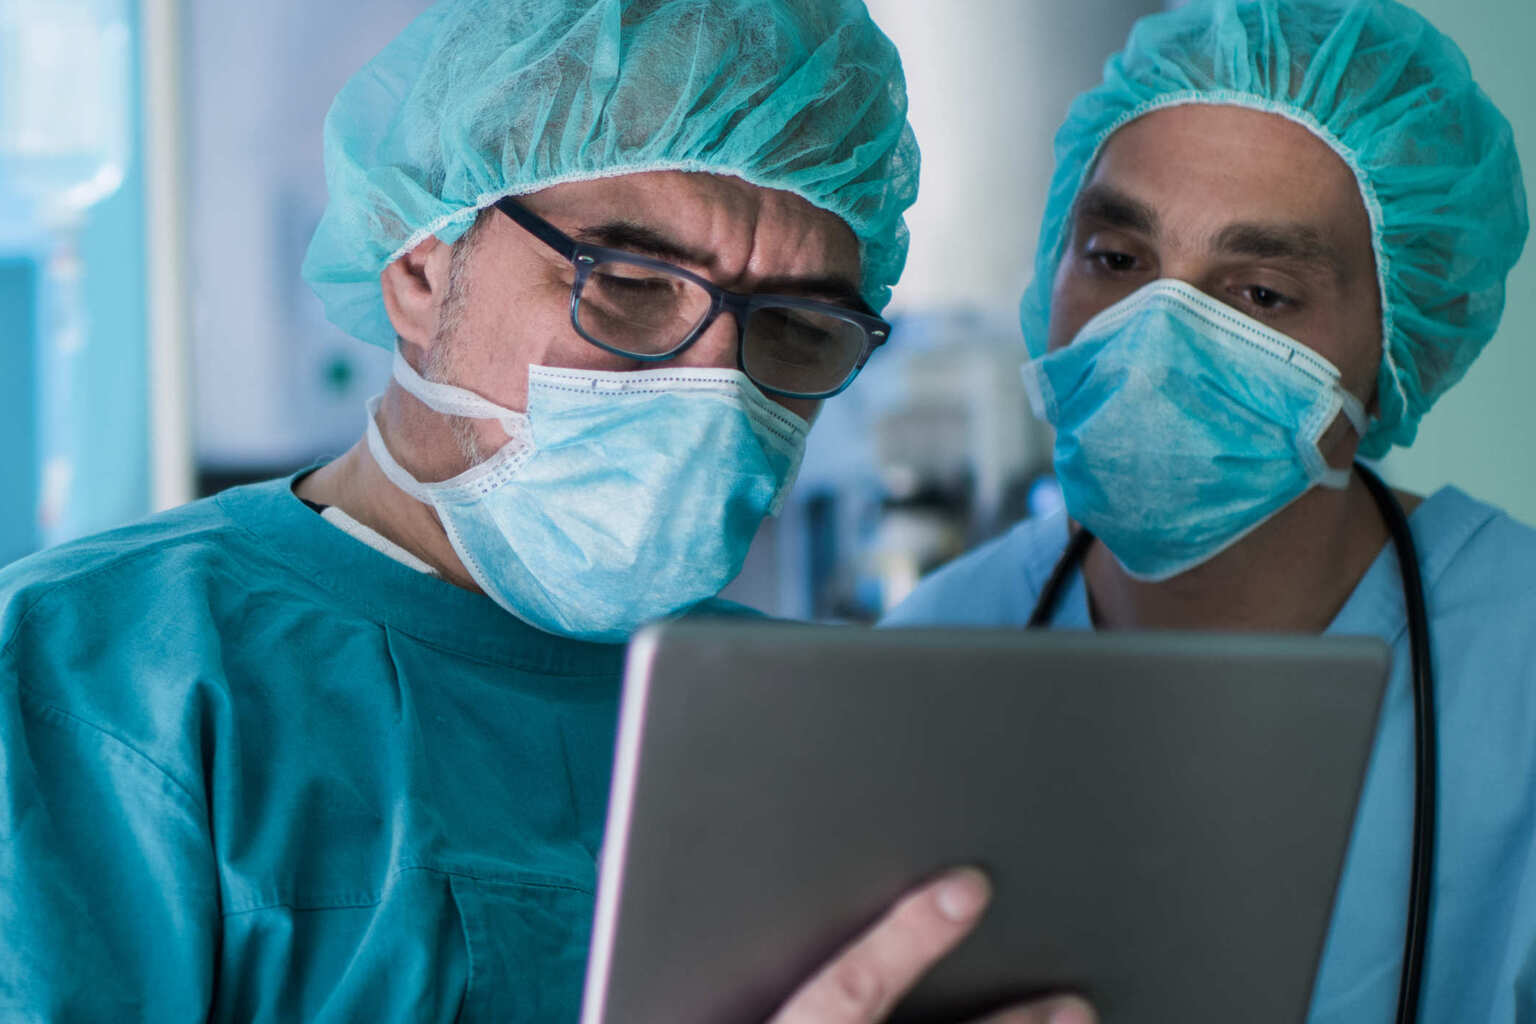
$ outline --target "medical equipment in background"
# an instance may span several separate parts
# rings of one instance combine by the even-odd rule
[[[880,611],[888,610],[905,598],[923,575],[1027,514],[1029,488],[1050,465],[1050,431],[1032,415],[1018,374],[1022,347],[1013,337],[1010,322],[987,323],[979,314],[909,318],[903,323],[907,337],[928,334],[907,358],[897,399],[874,422],[876,461],[884,495],[863,571],[877,581]]]
[[[1006,528],[1026,514],[1052,508],[1048,474],[1051,434],[1030,410],[1018,367],[1027,357],[1011,315],[954,310],[908,315],[895,320],[892,341],[871,359],[854,386],[825,404],[812,432],[798,482],[782,515],[763,526],[742,575],[723,596],[776,614],[802,618],[871,621],[898,603],[926,572]]]
[[[96,440],[86,434],[91,422],[74,405],[84,399],[91,330],[84,299],[84,270],[77,243],[86,212],[121,187],[129,154],[132,86],[126,0],[0,0],[0,186],[11,235],[32,234],[41,250],[42,278],[36,316],[35,393],[38,540],[47,545],[84,532],[89,524],[78,522],[81,454]]]

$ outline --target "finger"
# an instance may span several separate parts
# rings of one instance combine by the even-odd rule
[[[1010,1008],[974,1022],[972,1024],[1098,1024],[1098,1017],[1090,1004],[1076,996],[1059,996]]]
[[[953,872],[906,895],[878,922],[846,948],[790,999],[769,1024],[872,1024],[884,1019],[894,1005],[936,961],[951,950],[974,927],[991,895],[990,884],[981,872],[968,868]]]

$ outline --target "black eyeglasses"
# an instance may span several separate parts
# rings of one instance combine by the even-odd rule
[[[874,351],[889,338],[890,325],[878,317],[834,304],[790,296],[745,294],[728,291],[699,276],[667,262],[619,250],[577,242],[509,197],[495,203],[504,214],[569,260],[576,270],[570,301],[571,324],[584,339],[605,350],[632,359],[657,362],[673,358],[691,345],[724,312],[732,313],[738,328],[738,367],[762,390],[787,397],[819,400],[838,394],[850,384]]]

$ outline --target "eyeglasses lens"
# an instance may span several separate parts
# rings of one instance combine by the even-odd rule
[[[577,321],[585,332],[613,348],[643,356],[663,355],[677,347],[706,317],[711,307],[711,297],[693,281],[649,267],[618,262],[603,262],[591,269],[577,305]]]
[[[861,325],[834,315],[792,307],[765,306],[754,310],[747,322],[742,354],[743,365],[748,375],[762,385],[797,394],[817,394],[838,389],[854,371],[865,349],[866,331]]]
[[[655,267],[607,260],[594,266],[587,275],[577,306],[577,321],[584,333],[615,350],[639,356],[661,356],[672,352],[705,320],[712,306],[711,296],[698,283]],[[742,363],[747,375],[762,386],[797,394],[813,395],[833,391],[842,386],[856,368],[866,346],[866,330],[859,324],[831,314],[789,306],[765,306],[754,309],[745,323]]]

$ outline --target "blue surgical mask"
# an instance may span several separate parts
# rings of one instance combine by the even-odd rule
[[[809,424],[767,398],[739,371],[687,369],[617,372],[529,367],[527,414],[509,410],[461,388],[424,379],[396,352],[395,377],[407,391],[443,415],[497,420],[510,438],[491,458],[444,482],[422,484],[396,463],[375,424],[379,398],[369,402],[368,444],[375,460],[395,486],[434,508],[456,553],[481,589],[513,614],[546,632],[595,641],[620,641],[643,623],[672,616],[716,594],[738,573],[760,522],[780,508],[799,468]]]
[[[1330,468],[1317,443],[1341,412],[1362,436],[1368,424],[1360,401],[1341,386],[1339,370],[1316,352],[1182,282],[1159,279],[1089,320],[1070,344],[1027,364],[1024,375],[1037,411],[1056,428],[1055,466],[1069,514],[1100,539],[1132,577],[1159,582],[1198,566],[1227,549],[1315,485],[1341,489],[1348,484],[1350,470]]]

